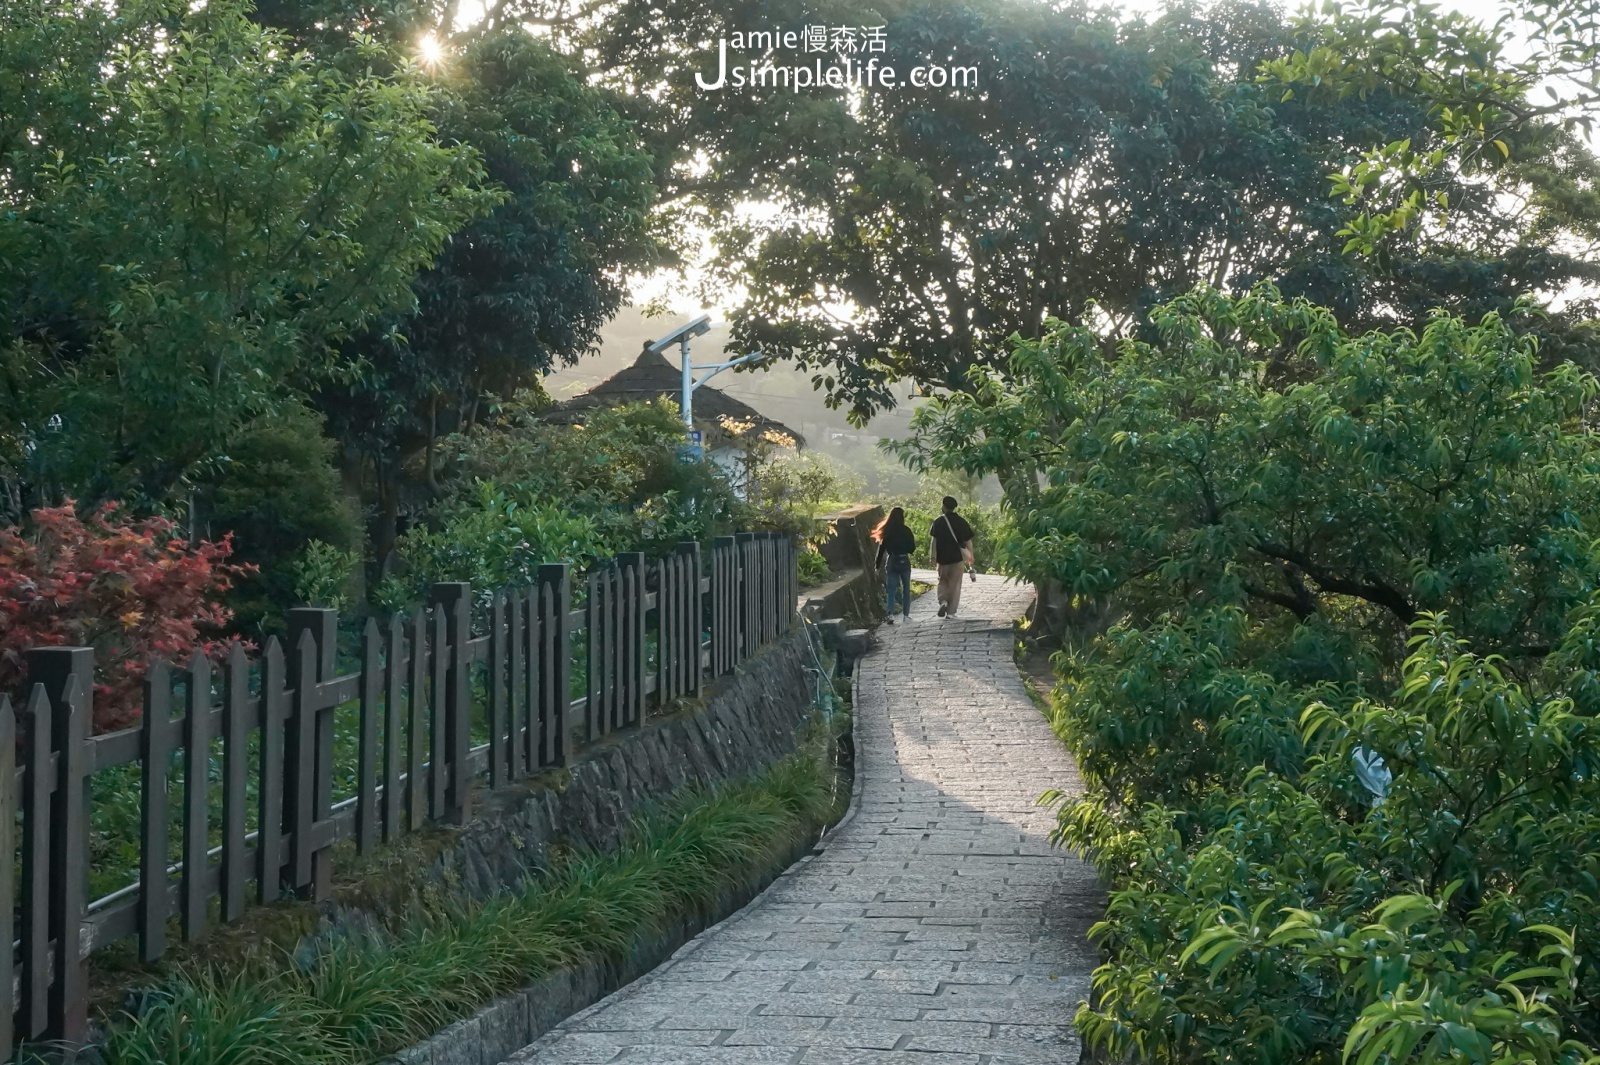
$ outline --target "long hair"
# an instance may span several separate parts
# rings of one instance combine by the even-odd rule
[[[905,527],[905,513],[903,508],[895,505],[883,521],[879,523],[872,533],[873,540],[882,544],[886,531]]]

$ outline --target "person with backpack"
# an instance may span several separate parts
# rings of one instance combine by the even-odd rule
[[[910,621],[910,598],[911,557],[916,547],[916,537],[906,522],[904,508],[895,506],[871,534],[879,545],[875,565],[885,572],[887,623],[893,625],[898,599],[904,619]]]
[[[962,577],[974,560],[972,549],[973,530],[966,520],[956,513],[958,502],[953,497],[947,496],[942,499],[942,513],[933,521],[930,532],[938,577],[937,594],[940,617],[954,617],[958,613],[962,588]]]

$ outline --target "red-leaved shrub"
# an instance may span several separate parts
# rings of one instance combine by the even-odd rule
[[[136,520],[121,515],[115,503],[106,503],[84,521],[70,499],[63,507],[35,509],[31,529],[0,528],[0,692],[21,693],[27,679],[23,651],[40,646],[91,646],[95,648],[94,732],[125,728],[139,721],[143,679],[152,655],[182,666],[196,649],[216,660],[227,647],[219,638],[232,616],[219,597],[246,568],[226,562],[232,550],[229,538],[190,544],[177,535],[176,523],[160,518]]]

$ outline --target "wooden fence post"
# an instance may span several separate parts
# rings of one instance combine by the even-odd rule
[[[470,635],[471,586],[464,582],[441,582],[433,585],[430,594],[430,604],[444,615],[445,623],[444,693],[443,708],[445,740],[442,763],[438,751],[434,752],[436,771],[446,773],[442,821],[456,825],[465,824],[470,816],[469,801],[471,781],[468,766],[470,747],[470,696],[466,645]],[[436,700],[435,713],[440,711]]]
[[[786,571],[787,587],[785,598],[785,631],[792,631],[798,615],[799,603],[799,591],[798,568],[799,546],[795,537],[791,535],[786,539],[787,555]]]
[[[544,762],[544,740],[539,729],[544,718],[544,689],[546,685],[546,669],[549,665],[544,658],[544,641],[553,622],[547,622],[544,607],[547,591],[536,578],[528,591],[528,618],[522,631],[523,651],[522,668],[528,678],[528,704],[523,710],[523,725],[527,729],[523,739],[522,768],[523,774],[534,774]]]
[[[427,720],[429,705],[429,626],[427,613],[418,607],[409,620],[409,667],[407,745],[407,789],[406,826],[408,831],[414,831],[421,827],[431,810],[429,789],[425,788],[423,780],[423,753],[428,739]]]
[[[772,642],[776,635],[777,625],[778,580],[776,540],[778,533],[768,532],[761,536],[762,640],[763,645]]]
[[[277,637],[269,637],[262,659],[262,675],[259,701],[262,726],[258,804],[257,881],[257,901],[263,904],[275,901],[280,894],[284,866],[282,840],[284,817],[284,790],[287,778],[285,763],[287,706],[285,654]]]
[[[702,635],[705,625],[702,586],[703,572],[701,546],[696,540],[679,544],[679,552],[685,556],[685,587],[687,600],[684,609],[688,658],[688,670],[685,681],[687,693],[698,696],[703,684]]]
[[[586,742],[592,743],[610,731],[608,650],[612,639],[610,592],[612,575],[610,566],[597,566],[587,576],[585,601],[586,659]]]
[[[140,895],[138,921],[141,960],[147,963],[156,961],[164,954],[168,908],[166,864],[169,816],[168,777],[169,757],[174,745],[172,738],[170,670],[165,662],[157,660],[150,663],[143,682],[144,693],[141,726],[141,796]]]
[[[678,560],[675,553],[655,561],[652,567],[655,579],[657,605],[656,610],[657,651],[655,705],[658,709],[667,705],[676,695],[676,648],[674,631],[675,605],[675,570]]]
[[[358,741],[356,843],[358,853],[366,854],[376,845],[379,835],[379,812],[377,798],[378,765],[377,724],[383,700],[385,673],[385,663],[381,653],[381,639],[376,619],[369,618],[364,628],[362,646]]]
[[[509,779],[515,781],[527,776],[529,745],[527,729],[531,719],[530,708],[534,702],[533,687],[530,680],[527,652],[530,642],[524,622],[531,623],[537,612],[532,605],[536,600],[534,587],[515,588],[508,597],[508,630],[506,634],[509,677]]]
[[[385,647],[386,682],[384,692],[385,725],[382,775],[384,783],[382,838],[385,843],[392,843],[402,835],[402,789],[400,781],[404,765],[405,746],[403,741],[406,734],[403,691],[408,665],[405,640],[405,624],[403,616],[397,613],[390,617]]]
[[[736,533],[739,596],[738,601],[738,661],[744,661],[753,654],[756,646],[759,605],[758,601],[759,583],[754,532]]]
[[[241,645],[235,641],[229,648],[224,689],[223,750],[223,848],[220,915],[224,922],[236,921],[244,913],[246,882],[250,874],[246,864],[248,759],[250,731],[248,711],[249,691],[249,665]]]
[[[428,817],[440,823],[446,820],[446,786],[448,775],[446,731],[449,721],[446,709],[449,699],[451,674],[450,663],[449,621],[446,609],[435,606],[427,612],[429,633],[428,680],[429,697]]]
[[[195,650],[187,667],[184,772],[184,805],[182,846],[183,864],[180,913],[184,940],[192,943],[204,933],[209,897],[207,886],[210,799],[209,780],[211,745],[211,664],[201,651]]]
[[[19,1006],[22,1036],[29,1039],[44,1035],[49,1024],[49,943],[51,810],[52,783],[47,769],[51,760],[52,736],[51,703],[42,684],[32,684],[25,717],[28,726],[25,787],[22,797],[23,821],[23,876],[20,895],[23,976]]]
[[[88,871],[88,780],[86,740],[89,734],[93,688],[93,648],[84,647],[55,647],[30,650],[26,658],[30,680],[43,686],[50,702],[52,748],[58,761],[54,794],[51,800],[49,936],[56,942],[52,953],[54,976],[49,993],[47,1036],[76,1049],[86,1039],[88,1027],[88,978],[81,954],[81,930],[85,913]]]
[[[569,567],[563,563],[541,565],[538,571],[540,656],[539,677],[541,681],[538,714],[541,738],[541,765],[562,765],[567,759],[567,712],[571,697],[571,643],[569,625],[571,586]]]
[[[295,693],[285,764],[285,827],[296,832],[293,855],[291,888],[302,898],[320,902],[328,897],[332,882],[331,860],[325,849],[313,847],[311,837],[316,823],[331,817],[333,734],[333,708],[322,706],[320,684],[334,677],[337,633],[337,612],[329,608],[299,607],[288,611],[289,682]]]
[[[16,785],[16,716],[9,698],[0,693],[0,914],[12,914],[16,903],[15,828],[19,807]],[[14,954],[7,943],[0,953],[0,1054],[9,1053],[16,1037],[13,1020],[17,1005],[13,982],[16,976]]]
[[[647,645],[646,608],[646,558],[642,552],[628,552],[617,555],[621,581],[622,604],[621,617],[622,629],[620,670],[625,683],[621,685],[622,701],[621,724],[625,727],[637,727],[643,723],[645,706],[645,688]]]
[[[488,669],[489,787],[496,790],[506,783],[512,772],[511,752],[515,745],[508,694],[510,690],[507,682],[508,600],[514,605],[515,600],[504,591],[495,591],[492,596],[488,635],[489,643]]]
[[[712,654],[711,671],[714,678],[731,670],[737,629],[737,570],[734,556],[738,546],[733,536],[721,536],[714,538],[711,581],[711,628]]]

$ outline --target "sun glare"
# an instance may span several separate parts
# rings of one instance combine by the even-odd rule
[[[418,45],[418,54],[422,63],[429,66],[437,66],[443,61],[443,46],[433,34],[428,34],[421,38]]]

